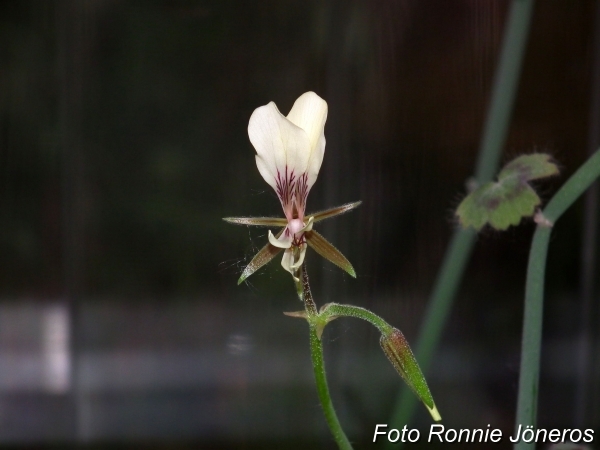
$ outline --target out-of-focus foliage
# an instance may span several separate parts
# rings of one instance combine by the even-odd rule
[[[545,154],[531,154],[520,156],[509,163],[500,171],[497,181],[487,183],[477,188],[464,199],[458,207],[456,213],[463,228],[472,227],[479,231],[484,225],[488,224],[497,230],[505,230],[512,225],[518,225],[523,217],[531,217],[542,201],[530,184],[531,181],[559,174],[558,167],[550,161],[550,156]]]

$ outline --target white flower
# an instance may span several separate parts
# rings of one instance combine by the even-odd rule
[[[327,103],[313,92],[307,92],[297,99],[287,117],[283,116],[273,102],[256,109],[250,119],[248,129],[249,138],[257,153],[256,162],[259,172],[268,184],[272,186],[279,198],[288,224],[277,240],[269,230],[269,241],[273,246],[286,249],[281,265],[293,275],[303,262],[306,248],[305,232],[312,230],[312,219],[305,221],[305,211],[307,196],[318,175],[324,155],[325,145],[324,128],[327,115]]]
[[[238,224],[272,226],[286,226],[275,237],[269,229],[268,236],[270,244],[259,252],[245,270],[240,278],[240,282],[274,257],[281,249],[285,249],[281,265],[298,281],[297,272],[304,260],[307,244],[311,245],[318,252],[354,276],[354,269],[344,256],[312,228],[314,222],[348,211],[358,206],[360,202],[348,204],[306,217],[305,213],[307,196],[318,175],[323,159],[325,148],[324,128],[327,117],[327,103],[314,92],[307,92],[297,99],[287,117],[282,115],[273,102],[256,109],[251,116],[248,127],[249,138],[256,151],[256,162],[259,172],[265,180],[276,192],[283,208],[285,219],[268,218],[225,218],[229,222]]]

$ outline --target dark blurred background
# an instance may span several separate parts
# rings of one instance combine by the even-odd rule
[[[239,286],[235,284],[246,263],[266,241],[266,230],[227,225],[222,216],[281,215],[279,201],[257,171],[246,128],[253,109],[274,100],[285,115],[299,94],[312,89],[329,102],[324,165],[308,200],[310,211],[362,199],[362,207],[318,228],[355,264],[357,281],[309,251],[308,268],[317,304],[335,301],[364,306],[383,316],[415,343],[426,302],[455,224],[453,213],[474,170],[508,9],[509,1],[454,0],[449,2],[400,0],[207,1],[25,0],[0,2],[0,446],[92,446],[126,448],[334,448],[317,400],[310,363],[306,323],[281,313],[301,309],[289,277],[277,259]],[[426,375],[447,427],[496,427],[512,433],[516,402],[525,271],[533,224],[528,220],[504,233],[482,232],[431,370]],[[537,2],[504,161],[524,152],[547,151],[562,165],[562,176],[538,185],[546,201],[586,157],[592,80],[595,2],[549,0]],[[549,256],[539,417],[541,427],[573,427],[576,402],[583,203],[579,202],[556,226]],[[324,335],[326,363],[333,397],[344,426],[357,448],[370,448],[375,424],[388,422],[401,381],[380,350],[376,329],[348,318],[331,323]],[[593,409],[599,405],[597,369],[588,395]],[[430,417],[420,406],[412,426],[429,427]],[[586,417],[587,425],[600,428],[599,407]]]

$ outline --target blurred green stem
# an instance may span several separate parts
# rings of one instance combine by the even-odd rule
[[[529,30],[534,0],[513,0],[507,20],[499,63],[495,76],[492,98],[482,137],[475,178],[478,185],[490,181],[496,172],[504,145],[515,99]],[[472,230],[456,230],[453,236],[429,302],[416,347],[416,356],[424,373],[428,370],[434,353],[448,317],[456,293],[472,251],[476,234]],[[400,427],[410,421],[417,402],[408,389],[403,388],[398,398],[390,422],[396,427]]]
[[[532,425],[535,429],[536,423],[540,359],[541,347],[545,268],[549,243],[552,227],[540,222],[537,227],[533,238],[527,271],[520,374],[517,410],[515,429]],[[600,175],[600,149],[563,185],[544,209],[543,216],[550,224],[554,224],[560,217],[587,189]],[[515,444],[515,450],[535,449],[535,443],[520,442]]]

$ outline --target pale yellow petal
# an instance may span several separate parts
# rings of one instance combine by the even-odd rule
[[[278,238],[275,237],[271,231],[270,229],[268,232],[268,239],[271,245],[272,245],[279,248],[286,249],[290,248],[293,240],[292,236],[289,236],[285,234],[285,233]]]
[[[296,270],[303,264],[305,257],[307,245],[303,243],[300,247],[298,260],[292,264],[291,264],[290,268],[294,270]]]
[[[287,248],[289,249],[286,249],[282,258],[281,264],[284,269],[290,273],[291,273],[295,280],[297,280],[297,279],[294,275],[294,270],[290,267],[293,263],[293,249],[291,248]]]
[[[307,224],[299,231],[302,232],[311,231],[313,227],[314,219],[314,217],[309,217]]]

